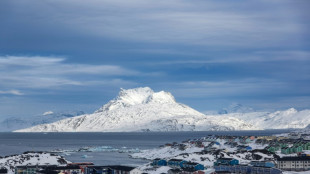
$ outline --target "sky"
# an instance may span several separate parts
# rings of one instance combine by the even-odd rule
[[[218,110],[233,103],[240,103],[258,110],[278,110],[293,107],[297,109],[309,109],[310,101],[310,12],[310,0],[261,0],[255,1],[231,0],[196,0],[192,1],[182,0],[88,0],[0,0],[0,118],[20,116],[24,117],[37,115],[47,111],[76,111],[80,110],[90,113],[117,96],[121,87],[126,89],[147,86],[156,91],[164,90],[172,93],[177,101],[190,106],[200,111]]]

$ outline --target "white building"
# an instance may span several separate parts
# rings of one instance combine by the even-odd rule
[[[295,171],[301,171],[310,170],[310,157],[304,156],[306,157],[285,157],[278,159],[277,168],[282,169],[280,170]]]

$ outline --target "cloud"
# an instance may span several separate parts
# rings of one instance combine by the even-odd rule
[[[34,56],[30,57],[24,56],[3,56],[1,57],[0,58],[0,66],[4,67],[5,66],[38,66],[36,67],[42,66],[53,65],[58,64],[64,61],[66,59],[58,57],[54,58],[55,57],[50,57]]]
[[[138,41],[154,43],[168,43],[190,45],[196,45],[246,47],[276,46],[279,44],[284,44],[284,41],[300,39],[305,28],[298,20],[294,10],[294,6],[290,6],[286,3],[282,4],[280,2],[271,4],[264,1],[244,3],[244,2],[223,3],[216,1],[200,1],[197,3],[191,3],[184,1],[159,2],[154,0],[147,3],[141,0],[137,0],[132,2],[116,1],[111,2],[105,1],[92,1],[92,3],[81,1],[69,1],[65,3],[58,1],[42,4],[50,9],[42,13],[47,16],[51,15],[52,21],[60,25],[68,27],[77,32],[98,37],[104,37],[122,40]],[[50,14],[58,8],[57,14]],[[273,5],[277,7],[273,9]]]
[[[100,81],[121,82],[119,77],[135,76],[139,76],[140,72],[133,70],[127,69],[120,66],[114,65],[105,65],[97,64],[95,65],[87,64],[67,63],[65,58],[53,57],[46,57],[36,56],[32,57],[22,56],[5,56],[0,58],[0,80],[1,82],[0,87],[12,87],[19,86],[25,88],[46,88],[57,87],[67,85],[81,86],[93,84],[94,78],[98,81],[99,78]]]
[[[17,72],[28,74],[57,74],[97,74],[109,76],[112,75],[137,75],[138,72],[114,65],[96,65],[69,63],[65,63],[66,58],[50,57],[43,57],[37,56],[31,57],[21,56],[23,57],[13,56],[7,56],[3,57],[0,57],[0,65],[4,68],[19,67],[13,70]]]
[[[224,64],[235,63],[258,63],[279,62],[289,61],[298,62],[310,62],[310,52],[308,51],[295,50],[283,51],[278,51],[274,50],[276,51],[258,51],[250,53],[245,53],[247,54],[242,53],[235,55],[223,56],[215,58],[212,57],[208,58],[203,59],[205,60],[200,59],[184,60],[176,60],[164,61],[152,62],[152,64],[166,65],[175,64],[201,64],[220,63]]]
[[[251,96],[256,98],[260,95],[268,96],[269,95],[279,95],[277,94],[283,95],[283,91],[284,92],[290,89],[290,87],[287,83],[276,80],[270,79],[258,79],[253,78],[249,79],[230,80],[220,81],[187,81],[172,83],[171,86],[174,86],[174,89],[170,89],[173,91],[180,97],[189,98],[227,98],[247,96]],[[282,86],[276,91],[274,91],[275,86]]]
[[[234,1],[234,2],[225,1],[225,3],[218,1],[197,1],[194,3],[182,0],[165,2],[153,0],[148,1],[138,0],[128,2],[122,1],[85,1],[81,0],[73,1],[62,1],[58,0],[52,1],[41,1],[33,0],[32,3],[25,3],[17,1],[10,2],[8,6],[15,9],[19,9],[19,15],[12,14],[20,23],[16,24],[25,27],[31,26],[40,28],[40,32],[50,33],[56,35],[60,33],[65,35],[75,34],[78,36],[83,36],[95,38],[130,41],[132,43],[140,42],[147,43],[163,43],[181,45],[207,46],[211,47],[224,46],[243,48],[277,47],[280,45],[290,46],[294,43],[302,43],[308,30],[307,23],[302,21],[308,18],[307,13],[289,1],[279,1],[269,2],[264,0],[253,2]],[[31,33],[29,28],[26,32],[32,36],[36,36],[39,33]],[[12,20],[7,21],[10,25]]]
[[[0,94],[4,94],[15,95],[25,95],[23,93],[17,90],[13,90],[3,91],[0,90]]]

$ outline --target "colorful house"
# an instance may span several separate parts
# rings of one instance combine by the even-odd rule
[[[265,148],[270,152],[274,153],[279,150],[280,150],[280,147],[278,146],[270,146]]]
[[[282,148],[281,151],[282,154],[286,154],[299,153],[303,151],[303,147],[301,146],[295,145],[291,147]]]
[[[292,152],[291,153],[291,148],[289,147],[285,147],[287,148],[282,148],[281,151],[282,154],[291,154]]]

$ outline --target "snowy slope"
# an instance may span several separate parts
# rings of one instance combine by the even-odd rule
[[[283,111],[269,112],[260,112],[238,113],[233,113],[220,115],[219,117],[232,117],[237,118],[246,122],[260,129],[276,129],[297,128],[303,128],[310,124],[310,110],[306,110],[298,111],[293,108],[291,108]]]
[[[71,112],[59,112],[55,113],[51,111],[47,111],[41,115],[29,117],[30,118],[20,118],[16,117],[8,118],[0,122],[0,132],[9,132],[14,130],[21,129],[34,126],[37,125],[55,122],[60,120],[68,118],[85,114],[83,111]]]
[[[258,129],[236,118],[228,117],[223,118],[216,116],[207,116],[183,104],[177,103],[174,98],[170,93],[162,91],[156,92],[147,87],[124,90],[122,88],[118,96],[92,114],[79,116],[58,121],[51,124],[44,124],[25,129],[19,130],[17,132],[104,132],[137,131],[190,131],[213,130],[234,130],[238,129],[243,130]]]
[[[43,152],[31,152],[27,153],[26,151],[26,153],[18,155],[14,155],[2,157],[0,159],[0,168],[4,168],[8,169],[8,174],[14,174],[15,172],[14,168],[17,166],[30,165],[65,165],[69,162],[68,161],[61,157],[61,156]]]

